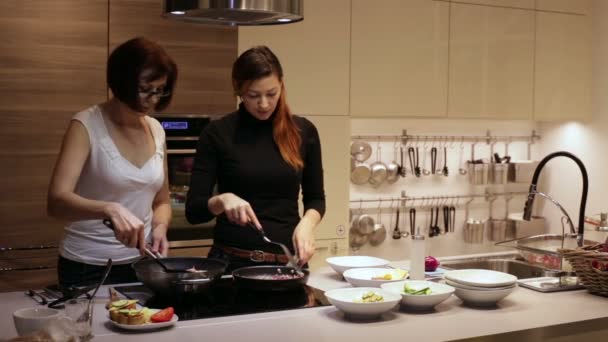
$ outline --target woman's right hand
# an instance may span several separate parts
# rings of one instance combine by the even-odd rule
[[[252,222],[258,229],[263,229],[249,203],[241,198],[232,193],[224,193],[214,197],[221,207],[221,212],[225,213],[226,216],[230,222],[244,227],[248,222]]]
[[[107,217],[112,221],[114,228],[114,233],[118,241],[131,248],[138,248],[143,255],[145,248],[144,223],[127,209],[120,204],[116,203],[110,203],[104,210]]]

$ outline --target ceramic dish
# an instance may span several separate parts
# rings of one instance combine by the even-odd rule
[[[331,304],[344,313],[347,317],[363,319],[376,318],[385,313],[392,310],[398,304],[401,299],[399,295],[394,293],[377,288],[363,287],[356,288],[343,288],[326,291],[325,295]],[[370,292],[372,292],[383,297],[383,300],[379,302],[364,303],[355,301],[361,299],[363,295]]]
[[[174,314],[171,320],[166,322],[154,323],[148,323],[137,325],[133,325],[121,324],[111,320],[109,320],[113,325],[119,328],[127,330],[151,330],[163,328],[173,326],[179,319],[178,315]]]
[[[383,284],[381,288],[392,293],[399,294],[401,297],[401,304],[406,307],[418,310],[429,310],[449,298],[455,290],[452,286],[429,281],[419,280],[407,280],[403,281]],[[415,295],[407,293],[403,290],[406,284],[411,288],[419,290],[427,287],[431,289],[431,294],[421,295]]]
[[[487,291],[498,290],[509,289],[517,286],[517,284],[515,284],[503,287],[495,287],[491,288],[487,287],[482,287],[472,286],[455,282],[452,281],[448,279],[445,279],[446,284],[455,287],[457,287],[465,289],[481,291]]]
[[[345,280],[355,287],[379,287],[383,284],[393,282],[401,281],[407,278],[409,275],[407,271],[403,270],[384,268],[353,268],[345,271],[343,274]],[[377,277],[383,277],[389,275],[391,279],[371,279]]]
[[[347,270],[353,268],[382,268],[386,267],[389,263],[389,261],[384,259],[368,256],[341,256],[337,257],[331,257],[326,259],[326,261],[335,271],[341,275]]]
[[[486,290],[475,290],[467,289],[459,287],[455,287],[455,295],[468,305],[475,306],[494,306],[500,301],[506,297],[515,290],[518,286],[514,286],[509,288]]]
[[[444,277],[447,279],[457,283],[478,287],[503,287],[512,285],[516,283],[517,277],[507,273],[489,270],[477,269],[464,269],[460,270],[456,270],[445,272]]]

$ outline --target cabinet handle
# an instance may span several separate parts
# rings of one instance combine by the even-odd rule
[[[50,269],[54,269],[57,267],[51,266],[33,266],[31,267],[11,268],[10,267],[6,268],[0,268],[0,272],[4,272],[23,271],[41,270]]]
[[[55,249],[59,247],[56,245],[40,245],[38,246],[30,246],[12,247],[6,246],[0,247],[0,252],[17,251],[34,250]]]

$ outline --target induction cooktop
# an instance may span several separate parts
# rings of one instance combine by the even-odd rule
[[[304,285],[300,288],[288,291],[268,291],[263,292],[244,289],[236,286],[230,276],[224,276],[210,288],[201,294],[181,294],[177,296],[163,296],[155,295],[153,291],[142,285],[135,285],[115,286],[114,289],[129,299],[137,299],[140,305],[156,309],[161,309],[172,306],[181,320],[189,320],[257,313],[326,306],[331,305],[326,298],[323,291]]]

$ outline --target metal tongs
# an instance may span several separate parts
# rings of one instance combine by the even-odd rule
[[[63,304],[67,301],[78,298],[84,294],[89,300],[92,300],[100,286],[101,286],[107,277],[111,269],[112,265],[112,260],[109,258],[100,281],[96,284],[90,285],[86,287],[81,288],[71,287],[62,290],[63,295],[60,299],[55,300],[48,304],[48,308],[54,308],[56,309],[63,308]],[[94,294],[88,294],[92,289]]]
[[[299,273],[303,273],[300,265],[299,265],[297,257],[293,255],[290,251],[284,244],[270,240],[266,235],[263,229],[258,229],[252,222],[248,222],[248,225],[260,234],[262,238],[265,242],[279,246],[283,250],[289,261],[285,266],[292,267]]]

